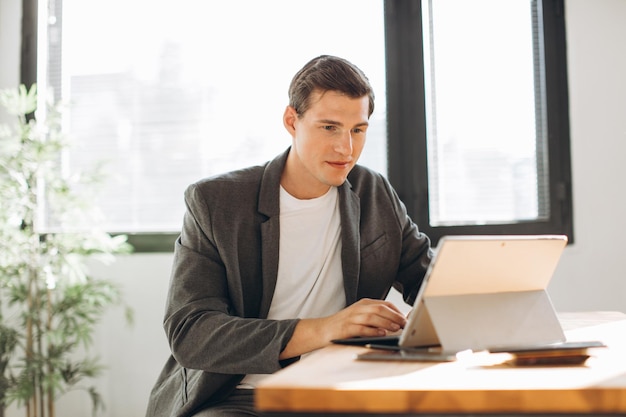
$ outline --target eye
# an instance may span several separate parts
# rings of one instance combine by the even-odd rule
[[[331,132],[336,130],[337,128],[336,126],[332,125],[326,125],[322,126],[323,129],[327,131],[331,131]]]

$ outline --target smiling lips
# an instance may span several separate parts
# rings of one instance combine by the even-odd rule
[[[351,163],[348,161],[328,161],[327,163],[334,168],[345,169],[349,167]]]

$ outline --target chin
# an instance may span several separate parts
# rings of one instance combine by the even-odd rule
[[[344,184],[347,178],[348,177],[343,177],[343,178],[332,181],[328,183],[331,187],[332,186],[338,187]]]

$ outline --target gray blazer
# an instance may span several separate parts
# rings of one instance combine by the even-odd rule
[[[294,361],[281,361],[277,358],[290,339],[298,320],[266,320],[277,278],[279,244],[279,183],[289,149],[284,153],[266,164],[202,180],[190,186],[185,192],[186,212],[181,233],[176,242],[174,259],[164,321],[164,326],[172,353],[152,390],[146,417],[186,417],[227,396],[247,373],[272,373]],[[342,246],[342,267],[347,306],[362,298],[384,299],[392,286],[399,290],[408,304],[413,303],[432,255],[429,240],[408,217],[404,206],[386,179],[379,174],[360,166],[355,166],[344,184],[339,188]]]

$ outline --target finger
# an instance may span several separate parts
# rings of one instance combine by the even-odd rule
[[[376,328],[381,328],[390,331],[397,331],[404,327],[406,320],[405,316],[401,313],[389,307],[386,303],[363,303],[366,304],[355,309],[352,321],[356,324]]]
[[[358,301],[354,304],[378,305],[384,305],[393,310],[399,314],[404,315],[404,314],[396,305],[389,301],[385,300],[375,299],[363,298]]]

